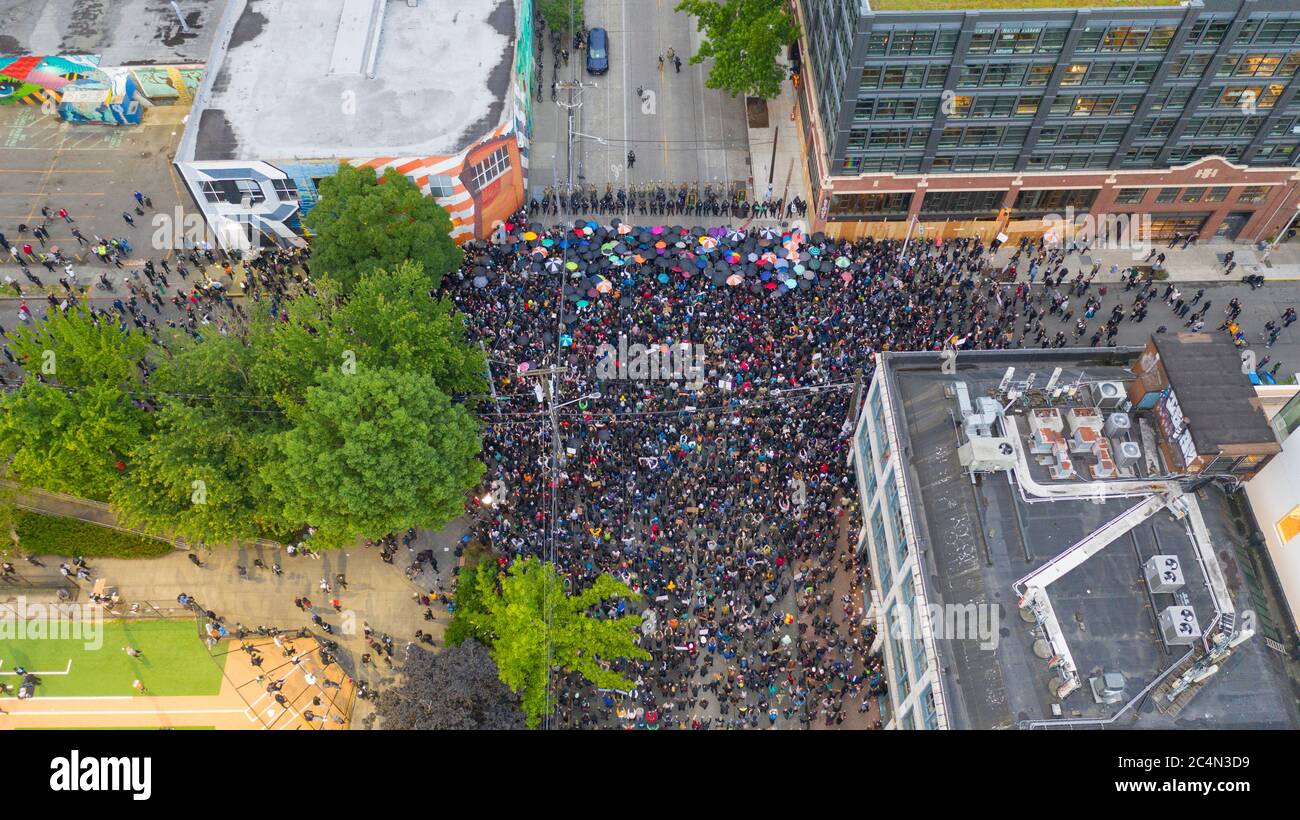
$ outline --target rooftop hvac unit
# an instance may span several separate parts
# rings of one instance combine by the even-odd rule
[[[1147,560],[1144,566],[1144,575],[1150,592],[1154,594],[1172,593],[1184,586],[1185,581],[1179,558],[1173,555],[1156,555]]]
[[[1123,675],[1118,673],[1105,673],[1100,676],[1090,677],[1089,683],[1094,699],[1099,704],[1113,704],[1123,702],[1125,698],[1126,681]]]
[[[972,438],[960,446],[958,453],[959,461],[963,468],[977,472],[992,472],[1012,469],[1016,463],[1015,450],[1009,438],[1002,437]]]
[[[1110,438],[1124,438],[1131,428],[1131,418],[1127,413],[1119,412],[1113,412],[1108,415],[1103,428],[1104,434]]]
[[[1118,467],[1130,467],[1138,463],[1142,459],[1141,447],[1136,441],[1116,441],[1114,444],[1115,461]]]
[[[1162,611],[1158,619],[1161,633],[1166,643],[1170,645],[1192,645],[1201,638],[1202,633],[1193,608],[1189,606],[1171,606]]]
[[[1105,381],[1094,384],[1094,391],[1098,407],[1103,410],[1115,410],[1127,399],[1125,387],[1122,382],[1114,381]]]

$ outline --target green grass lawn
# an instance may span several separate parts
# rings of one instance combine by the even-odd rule
[[[64,670],[71,658],[71,672],[67,675],[42,675],[42,683],[36,690],[36,696],[119,696],[136,694],[132,687],[133,680],[141,679],[150,695],[192,696],[216,695],[220,689],[222,668],[210,658],[191,619],[166,620],[108,621],[103,623],[101,645],[96,649],[86,648],[84,639],[27,639],[0,638],[0,672],[12,672],[19,664],[34,673]],[[132,658],[122,650],[129,645],[141,651],[142,657]],[[3,682],[16,686],[17,677],[4,675]]]
[[[16,514],[16,523],[21,547],[27,554],[99,557],[148,558],[169,554],[174,548],[170,543],[140,536],[72,519],[62,518],[20,510]]]

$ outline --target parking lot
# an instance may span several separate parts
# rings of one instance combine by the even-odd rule
[[[127,236],[139,256],[153,250],[151,216],[138,217],[134,229],[125,223],[121,214],[134,208],[133,192],[138,190],[150,196],[156,211],[171,215],[179,204],[188,211],[193,207],[170,163],[188,110],[179,106],[150,108],[140,126],[118,127],[88,124],[74,125],[42,111],[41,107],[14,105],[0,108],[0,229],[13,244],[19,239],[18,226],[40,224],[42,206],[67,209],[84,235]],[[65,251],[77,249],[77,243],[67,231],[70,227],[57,218],[48,224],[52,244]],[[5,252],[6,267],[14,265]],[[166,249],[159,249],[155,256],[164,256]]]

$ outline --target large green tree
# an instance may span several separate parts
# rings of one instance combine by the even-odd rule
[[[131,401],[132,397],[116,386],[104,384],[68,391],[28,381],[19,390],[0,401],[0,457],[9,457],[12,476],[23,483],[54,491],[96,499],[107,499],[120,480],[127,455],[143,438],[147,417]]]
[[[55,311],[31,327],[20,327],[13,333],[11,345],[28,376],[21,388],[0,398],[0,460],[8,461],[13,479],[50,490],[105,500],[119,481],[128,453],[146,434],[150,419],[134,402],[142,384],[136,367],[152,345],[144,335],[128,332],[115,324],[96,318],[79,305],[63,313]]]
[[[462,260],[462,253],[449,235],[452,227],[449,215],[433,198],[424,196],[414,182],[390,167],[380,179],[372,168],[341,164],[336,175],[323,179],[320,184],[321,199],[306,217],[306,224],[315,234],[312,246],[312,267],[315,272],[339,282],[344,292],[349,292],[362,276],[378,270],[392,270],[407,260],[420,263],[431,287],[436,287],[443,275],[455,269]]]
[[[733,96],[740,94],[770,99],[779,95],[786,70],[776,61],[782,49],[798,39],[799,26],[787,9],[784,0],[680,0],[676,9],[697,17],[698,28],[706,37],[691,64],[699,64],[710,57],[714,61],[705,85],[711,88],[727,91]]]
[[[287,322],[271,315],[267,304],[253,306],[247,326],[235,334],[177,338],[150,381],[163,407],[156,415],[156,432],[135,450],[131,472],[112,498],[125,522],[210,543],[224,543],[236,538],[292,532],[309,523],[327,529],[313,540],[318,545],[341,545],[349,534],[383,535],[376,528],[410,520],[395,529],[452,518],[462,510],[464,489],[448,496],[440,491],[421,498],[408,497],[426,486],[417,482],[392,495],[361,476],[344,485],[293,479],[271,480],[263,467],[285,457],[278,445],[309,440],[320,432],[320,418],[307,413],[309,393],[334,375],[348,379],[381,371],[389,381],[403,374],[430,379],[439,398],[440,419],[454,426],[447,459],[438,466],[467,472],[462,481],[479,476],[460,461],[459,447],[477,452],[477,436],[458,405],[444,410],[445,394],[471,394],[485,391],[483,352],[465,340],[464,321],[447,300],[434,299],[419,264],[402,263],[391,274],[380,270],[362,277],[349,297],[340,296],[338,284],[325,280],[315,295],[299,295],[284,306]],[[386,470],[387,462],[407,463],[406,447],[418,444],[403,437],[410,431],[386,430],[381,427],[334,431],[374,458],[372,465],[349,461],[358,470]],[[375,496],[411,514],[388,515],[383,504],[368,503]],[[336,506],[337,492],[361,501]],[[435,470],[425,478],[442,481]]]
[[[288,413],[295,427],[276,437],[274,457],[260,470],[263,478],[273,489],[286,519],[307,522],[319,528],[313,541],[327,547],[345,545],[360,536],[376,538],[411,527],[439,528],[463,512],[465,494],[478,484],[485,468],[477,459],[481,446],[476,422],[464,407],[452,403],[429,375],[388,368],[359,368],[353,373],[333,371],[322,374],[317,385],[308,390],[305,404]]]
[[[465,618],[474,636],[489,641],[503,682],[520,696],[530,729],[537,727],[547,710],[547,690],[551,668],[577,673],[599,688],[632,689],[635,683],[610,668],[610,662],[628,658],[648,660],[652,656],[635,642],[642,619],[638,614],[605,619],[590,616],[588,610],[608,600],[619,598],[638,600],[640,596],[608,574],[599,576],[591,587],[574,595],[566,595],[562,580],[552,565],[531,557],[511,565],[506,575],[498,576],[494,562],[484,561],[477,566],[474,577],[461,579],[461,584],[472,582],[479,586],[475,600],[483,610],[456,611],[457,618]]]
[[[154,432],[132,453],[131,468],[111,499],[121,519],[132,526],[179,535],[189,540],[220,543],[265,532],[293,528],[291,523],[280,520],[268,486],[260,478],[259,468],[272,453],[271,438],[290,427],[270,388],[253,380],[259,350],[243,334],[207,334],[200,340],[176,333],[167,355],[158,357],[157,367],[150,380],[150,391],[161,407],[155,414]],[[254,308],[252,326],[261,327],[274,322],[264,308]]]
[[[297,298],[288,307],[289,321],[260,323],[251,337],[259,352],[252,377],[277,393],[300,398],[320,373],[370,367],[391,367],[432,376],[438,388],[449,395],[481,393],[487,390],[485,354],[467,341],[464,317],[457,313],[449,299],[434,297],[420,265],[403,262],[390,272],[381,270],[362,277],[346,300],[338,296],[337,287],[326,281],[316,295]]]

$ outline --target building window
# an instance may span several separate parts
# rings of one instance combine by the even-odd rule
[[[1077,63],[1067,66],[1061,78],[1061,85],[1066,86],[1074,86],[1082,84],[1088,71],[1088,64]]]
[[[1018,193],[1014,206],[1018,214],[1024,216],[1025,212],[1046,214],[1064,212],[1068,207],[1084,213],[1089,211],[1099,192],[1095,189],[1047,189],[1045,190],[1023,190]]]
[[[1155,203],[1162,204],[1172,203],[1176,201],[1180,188],[1161,188],[1155,200]]]
[[[1200,201],[1207,189],[1204,187],[1188,187],[1183,190],[1179,201],[1183,203],[1195,203]]]
[[[888,547],[885,534],[885,528],[883,518],[883,505],[877,504],[872,519],[872,535],[875,551],[873,556],[874,570],[879,581],[882,594],[888,595],[892,585],[892,571],[887,552]]]
[[[472,168],[472,178],[476,190],[482,190],[509,170],[509,156],[508,147],[502,146],[481,162],[476,164]]]
[[[299,198],[299,193],[297,188],[293,181],[289,179],[276,179],[272,181],[274,189],[280,201],[297,201]]]
[[[1269,190],[1269,186],[1246,186],[1241,189],[1237,201],[1244,204],[1255,204],[1262,203],[1267,197]]]
[[[1140,204],[1144,198],[1148,189],[1144,187],[1138,187],[1136,188],[1122,188],[1117,191],[1114,201],[1118,204]]]
[[[1147,27],[1127,26],[1113,26],[1102,40],[1098,49],[1102,52],[1128,52],[1141,50],[1150,31]]]
[[[906,662],[906,653],[903,649],[901,639],[905,638],[904,631],[908,624],[900,622],[898,614],[898,605],[896,604],[889,608],[887,619],[890,637],[901,642],[890,641],[889,645],[894,651],[890,653],[894,659],[894,678],[895,696],[900,703],[905,700],[911,689],[911,685]]]
[[[210,203],[218,203],[224,201],[224,196],[222,190],[213,182],[204,180],[201,184],[202,192],[206,201]]]
[[[922,713],[922,721],[926,729],[933,731],[939,728],[937,715],[937,711],[935,707],[932,688],[928,686],[921,695],[919,699],[919,707]]]
[[[1300,535],[1300,505],[1296,505],[1288,514],[1278,521],[1277,527],[1282,540],[1284,544],[1289,542],[1298,535]]]
[[[975,216],[996,216],[1006,193],[1003,189],[991,191],[934,191],[926,193],[921,203],[921,213],[957,213]]]
[[[450,197],[454,195],[455,191],[454,186],[455,180],[453,177],[445,176],[431,175],[428,179],[428,183],[430,196],[437,198]]]
[[[886,193],[882,194],[833,194],[829,207],[828,214],[831,218],[838,217],[879,215],[902,217],[907,215],[912,195],[908,193]]]
[[[250,179],[239,179],[234,180],[237,191],[237,197],[233,202],[241,202],[247,196],[251,203],[258,203],[265,200],[265,195],[260,184],[256,180]]]
[[[1209,202],[1222,202],[1226,200],[1231,188],[1223,186],[1217,186],[1209,189],[1204,201]]]

